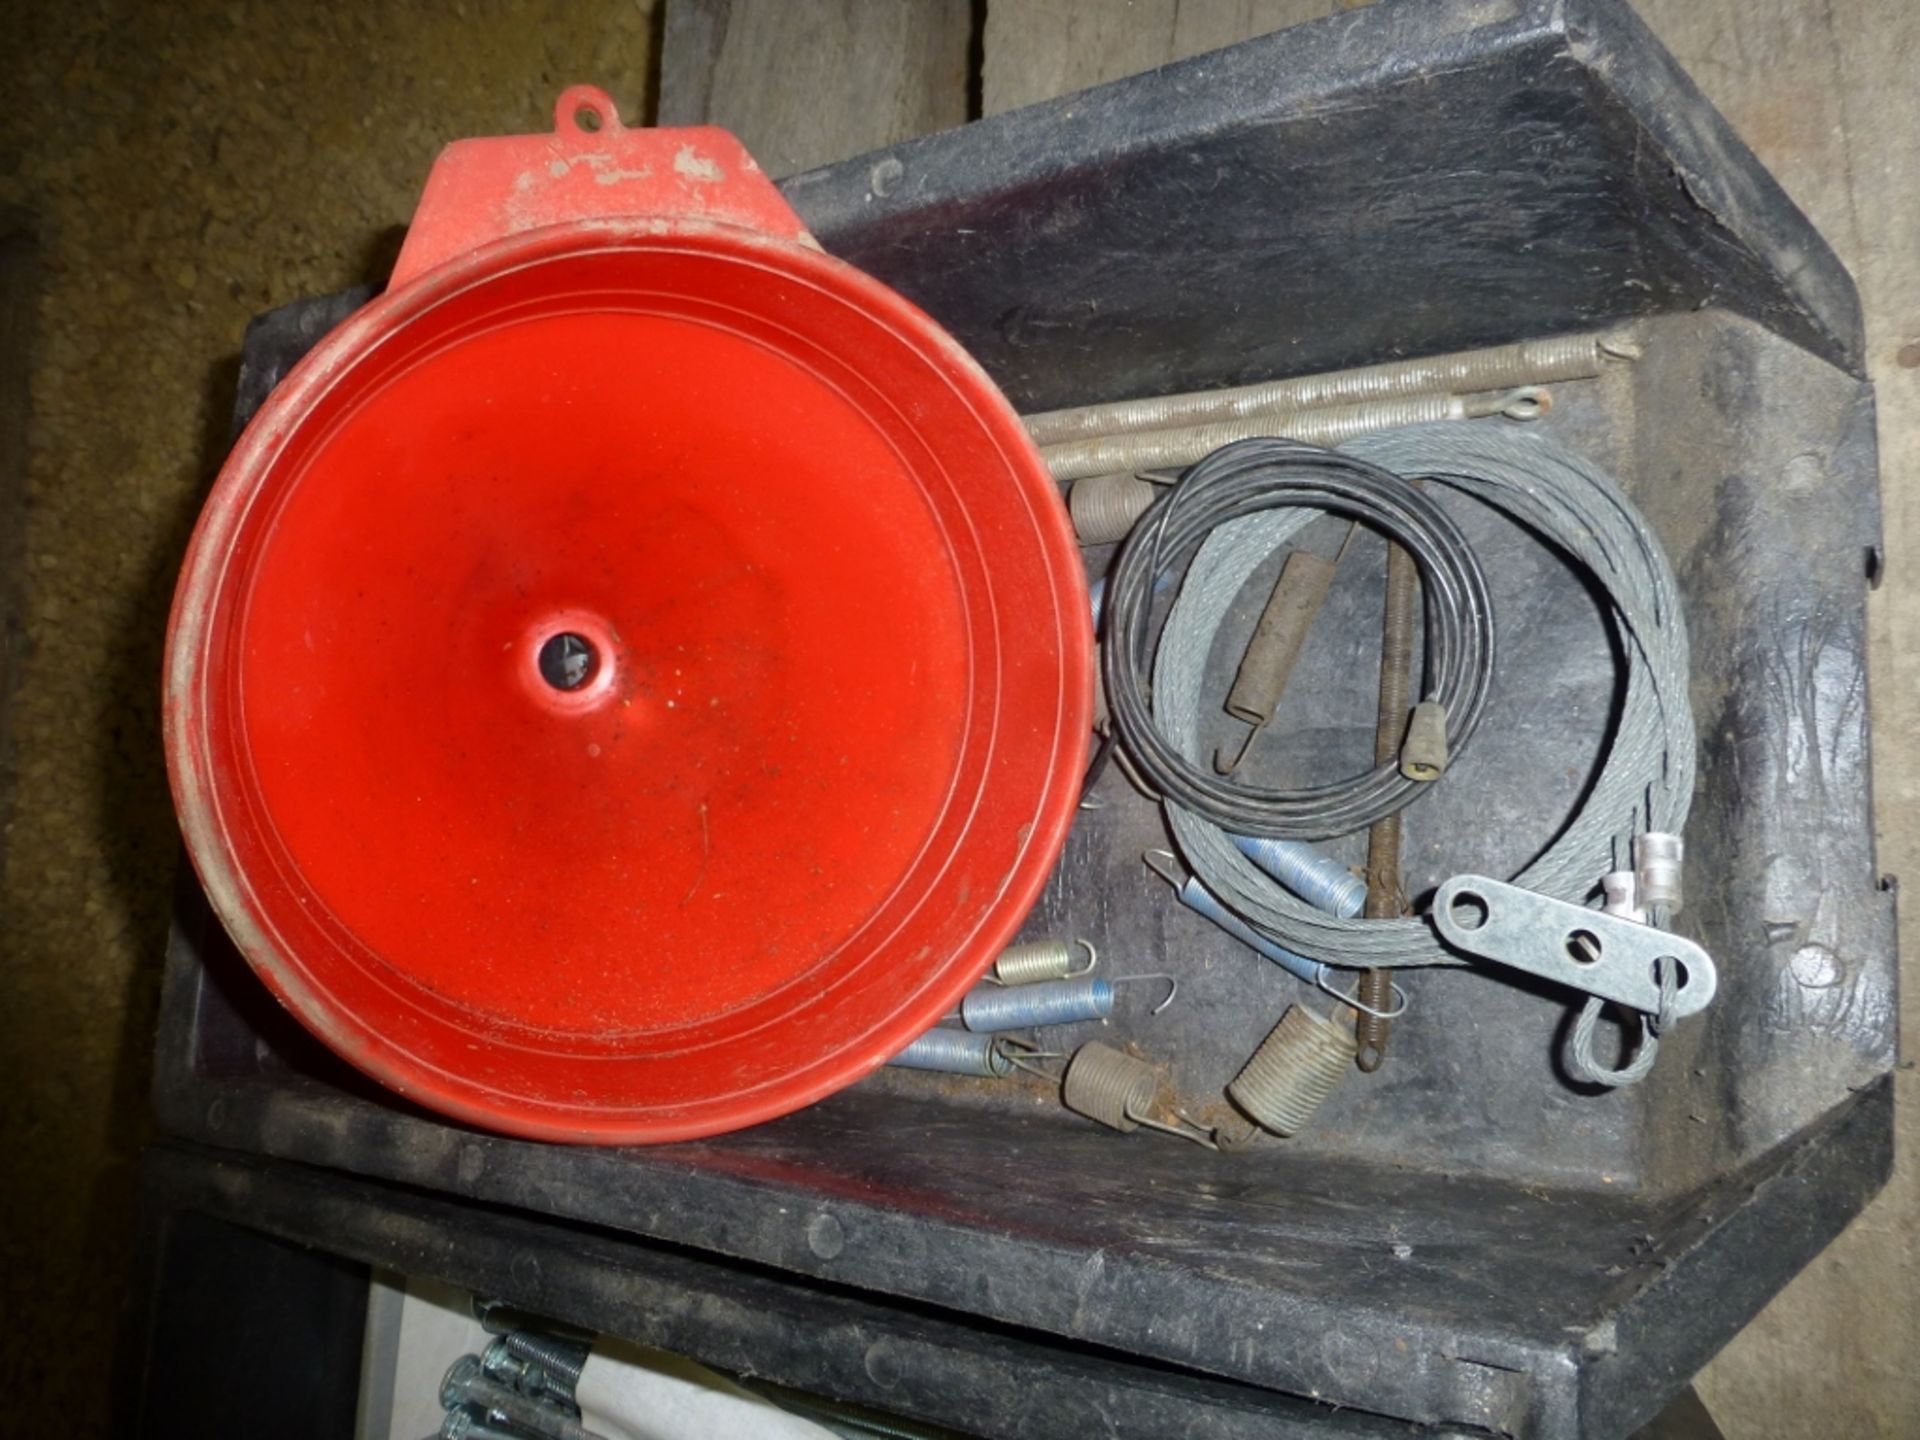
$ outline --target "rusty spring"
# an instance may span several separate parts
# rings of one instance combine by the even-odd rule
[[[1176,1110],[1172,1112],[1179,1124],[1170,1124],[1151,1117],[1160,1089],[1160,1075],[1150,1063],[1097,1042],[1082,1045],[1070,1059],[1062,1083],[1062,1099],[1069,1109],[1125,1134],[1143,1126],[1212,1148],[1217,1148],[1212,1131],[1200,1126]]]
[[[1376,763],[1387,763],[1398,751],[1410,701],[1412,652],[1417,600],[1417,566],[1403,546],[1388,544],[1375,748]],[[1377,820],[1368,831],[1366,918],[1398,918],[1403,910],[1401,867],[1402,835],[1401,815],[1397,812]],[[1356,1063],[1364,1073],[1376,1072],[1384,1061],[1393,1024],[1385,1014],[1392,1001],[1392,978],[1384,968],[1363,970],[1358,986],[1355,1028]]]
[[[1084,477],[1074,482],[1069,490],[1068,505],[1077,538],[1082,545],[1090,546],[1114,542],[1125,538],[1138,518],[1152,503],[1157,495],[1156,487],[1129,472]]]
[[[1355,1043],[1352,1034],[1341,1025],[1297,1003],[1289,1008],[1227,1088],[1228,1097],[1257,1124],[1279,1136],[1290,1137],[1303,1130],[1355,1060]]]

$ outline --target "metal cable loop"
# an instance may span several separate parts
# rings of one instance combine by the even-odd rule
[[[1660,1011],[1651,1016],[1633,1010],[1638,1032],[1631,1060],[1615,1069],[1600,1062],[1593,1051],[1597,1028],[1607,1002],[1593,995],[1584,1004],[1570,1032],[1564,1054],[1567,1071],[1578,1082],[1599,1086],[1619,1087],[1635,1083],[1648,1075],[1657,1057],[1660,1036],[1672,1022],[1672,1012],[1678,989],[1676,966],[1664,959],[1658,961],[1660,986]]]
[[[1349,453],[1388,469],[1460,490],[1515,518],[1591,572],[1608,595],[1610,623],[1626,660],[1620,721],[1581,810],[1514,883],[1580,904],[1646,829],[1681,833],[1692,797],[1696,745],[1688,694],[1690,656],[1674,572],[1646,522],[1612,477],[1544,435],[1490,423],[1422,426],[1352,440]],[[1341,919],[1301,902],[1245,858],[1226,829],[1174,799],[1166,810],[1180,848],[1209,891],[1262,934],[1289,950],[1353,969],[1461,964],[1439,941],[1427,919]],[[1206,660],[1215,634],[1243,585],[1263,560],[1318,515],[1308,510],[1269,510],[1233,519],[1211,533],[1186,572],[1154,656],[1154,717],[1168,742],[1190,763],[1205,763],[1200,736]]]
[[[1390,472],[1360,459],[1287,440],[1248,440],[1224,448],[1205,458],[1146,512],[1124,549],[1106,588],[1107,624],[1103,652],[1111,715],[1128,753],[1148,783],[1165,798],[1242,836],[1303,840],[1344,835],[1406,806],[1426,788],[1389,761],[1350,779],[1290,790],[1262,789],[1221,777],[1158,719],[1161,703],[1144,694],[1146,676],[1155,669],[1150,614],[1158,579],[1179,557],[1224,527],[1330,510],[1367,522],[1401,544],[1416,559],[1423,583],[1427,637],[1427,683],[1421,694],[1446,712],[1448,748],[1456,756],[1468,746],[1484,709],[1493,663],[1493,619],[1484,573],[1456,523],[1431,499]],[[1155,697],[1167,693],[1156,671]]]

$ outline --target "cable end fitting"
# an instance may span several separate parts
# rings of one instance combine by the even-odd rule
[[[1605,899],[1601,908],[1603,913],[1644,924],[1649,918],[1639,903],[1639,880],[1635,871],[1612,871],[1602,877],[1601,886]]]
[[[1649,831],[1634,837],[1633,857],[1638,885],[1638,902],[1647,909],[1663,906],[1676,913],[1681,909],[1683,898],[1684,843],[1679,835]]]
[[[1410,718],[1400,752],[1400,771],[1407,779],[1424,783],[1435,781],[1444,773],[1449,760],[1446,707],[1437,701],[1427,700],[1415,705]]]

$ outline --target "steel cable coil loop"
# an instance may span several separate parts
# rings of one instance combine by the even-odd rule
[[[1515,518],[1591,573],[1608,598],[1609,621],[1626,659],[1619,718],[1598,774],[1575,816],[1514,882],[1575,904],[1585,901],[1602,875],[1627,865],[1633,837],[1647,831],[1682,832],[1692,797],[1696,743],[1688,692],[1690,657],[1675,576],[1648,524],[1609,475],[1546,436],[1499,425],[1428,425],[1350,441],[1350,451],[1367,461],[1460,490]],[[1240,852],[1228,831],[1175,800],[1165,807],[1180,848],[1209,891],[1262,934],[1283,947],[1334,965],[1358,968],[1462,964],[1439,941],[1428,919],[1340,919],[1306,904],[1275,883]],[[1215,530],[1194,558],[1163,630],[1154,665],[1154,712],[1163,733],[1189,761],[1202,761],[1201,712],[1207,651],[1233,600],[1260,563],[1316,515],[1283,509],[1239,518]]]
[[[1221,777],[1191,751],[1190,737],[1169,737],[1144,691],[1147,674],[1154,665],[1151,614],[1157,579],[1186,552],[1225,527],[1254,523],[1289,534],[1325,510],[1366,522],[1401,544],[1416,560],[1424,587],[1428,682],[1421,697],[1444,708],[1450,752],[1464,752],[1483,713],[1493,664],[1493,624],[1484,571],[1457,525],[1434,501],[1396,475],[1365,460],[1293,441],[1260,439],[1237,442],[1207,456],[1145,513],[1122,552],[1106,589],[1107,624],[1103,653],[1112,719],[1126,749],[1146,781],[1172,803],[1243,836],[1303,840],[1346,835],[1406,806],[1425,789],[1390,762],[1346,780],[1291,790],[1261,789]],[[1168,695],[1156,672],[1154,695]]]

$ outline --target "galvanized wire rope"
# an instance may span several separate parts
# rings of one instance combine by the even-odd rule
[[[1688,695],[1689,649],[1673,569],[1644,519],[1611,477],[1546,436],[1497,424],[1418,426],[1355,439],[1346,452],[1409,478],[1422,477],[1475,497],[1524,524],[1590,572],[1609,599],[1609,621],[1626,659],[1622,704],[1599,774],[1575,816],[1514,882],[1560,899],[1584,903],[1603,874],[1624,864],[1633,835],[1649,830],[1681,832],[1690,805],[1695,766],[1695,737]],[[1219,826],[1170,798],[1165,806],[1176,838],[1196,874],[1226,905],[1279,944],[1326,963],[1354,968],[1459,965],[1425,918],[1344,920],[1303,903],[1261,873]],[[1154,712],[1160,731],[1190,761],[1204,758],[1200,724],[1207,656],[1230,605],[1259,564],[1318,515],[1283,509],[1236,519],[1212,532],[1190,565],[1160,638],[1154,669]]]
[[[1174,737],[1155,728],[1160,701],[1150,701],[1143,687],[1153,656],[1151,617],[1157,581],[1181,555],[1246,518],[1333,511],[1380,528],[1413,554],[1422,575],[1428,643],[1424,698],[1442,712],[1452,753],[1466,749],[1484,708],[1493,665],[1493,623],[1484,572],[1457,524],[1434,501],[1390,472],[1353,456],[1286,439],[1252,439],[1229,445],[1198,463],[1141,518],[1106,585],[1106,630],[1102,653],[1112,722],[1136,768],[1161,795],[1239,835],[1297,840],[1325,838],[1352,832],[1409,804],[1425,788],[1390,760],[1345,780],[1291,789],[1268,789],[1221,777]],[[1171,633],[1160,640],[1161,657],[1185,642]],[[1183,697],[1197,702],[1198,677]],[[1156,673],[1154,695],[1166,693]]]

